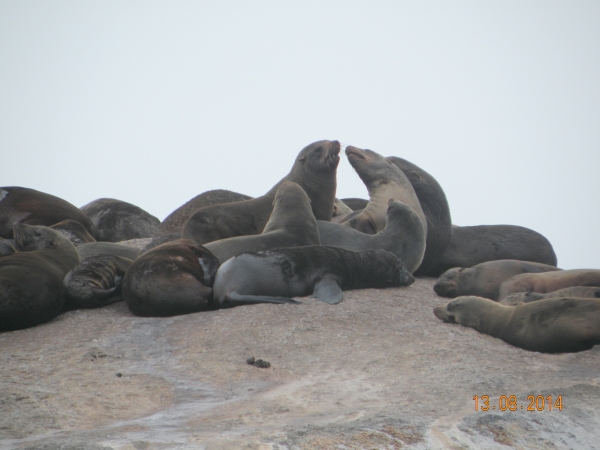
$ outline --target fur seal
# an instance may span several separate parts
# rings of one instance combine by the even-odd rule
[[[523,292],[530,292],[547,293],[568,287],[583,286],[600,287],[600,270],[596,269],[573,269],[571,270],[563,270],[555,272],[539,273],[527,273],[515,276],[507,280],[500,285],[498,298],[503,299],[514,293]]]
[[[338,247],[354,251],[379,250],[385,250],[396,255],[406,266],[408,271],[412,273],[420,266],[425,250],[426,233],[421,219],[413,208],[398,200],[391,199],[387,210],[386,227],[379,233],[372,235],[333,222],[317,221],[322,246],[323,245]]]
[[[79,263],[79,257],[73,244],[59,232],[44,226],[32,226],[16,223],[12,229],[19,252],[0,258],[0,332],[31,327],[51,320],[61,312],[64,302],[64,288],[63,279],[70,269]]]
[[[527,350],[548,353],[576,352],[590,349],[600,343],[600,300],[575,298],[552,298],[511,306],[498,303],[488,299],[472,296],[465,296],[451,301],[446,305],[434,307],[434,314],[444,322],[455,323],[473,328],[478,331],[501,339],[511,345]]]
[[[374,234],[384,230],[386,223],[386,214],[389,200],[394,198],[405,203],[414,209],[422,220],[424,228],[427,229],[427,222],[415,191],[405,174],[391,162],[372,150],[365,150],[349,146],[344,149],[350,163],[366,186],[370,197],[368,205],[358,214],[351,214],[347,220],[342,219],[342,223],[364,233]]]
[[[49,226],[67,219],[72,219],[82,224],[91,236],[95,237],[95,228],[91,221],[80,209],[68,202],[58,197],[29,188],[13,187],[0,187],[0,237],[7,238],[13,238],[13,224],[18,222],[30,225],[40,225]]]
[[[96,255],[105,254],[118,256],[133,260],[137,259],[141,251],[139,248],[118,243],[106,242],[92,242],[79,245],[76,249],[80,256],[80,259],[83,260]]]
[[[128,269],[122,282],[122,294],[126,303],[132,312],[139,316],[170,316],[191,313],[209,309],[212,296],[212,287],[215,275],[219,265],[218,259],[209,251],[190,240],[181,239],[163,244],[141,255]]]
[[[420,276],[426,275],[441,259],[450,242],[452,233],[452,225],[450,211],[446,195],[437,180],[427,172],[416,165],[404,159],[394,156],[385,158],[397,166],[406,176],[413,187],[427,221],[427,237],[425,254],[420,267],[415,271],[415,275]]]
[[[498,299],[498,291],[501,284],[513,276],[525,273],[537,273],[562,270],[553,266],[532,262],[513,260],[498,260],[478,264],[470,268],[454,268],[447,271],[442,274],[434,286],[434,290],[438,295],[451,298],[470,295],[488,298],[494,300]]]
[[[195,212],[185,224],[182,234],[182,238],[192,239],[198,243],[202,244],[230,237],[254,234],[261,234],[269,218],[273,208],[273,200],[280,184],[284,181],[291,181],[300,185],[311,200],[311,205],[315,218],[319,220],[331,220],[336,188],[336,175],[339,158],[340,145],[338,141],[330,141],[324,140],[310,144],[300,151],[289,174],[277,183],[271,190],[261,197],[244,201],[205,207]]]
[[[86,243],[92,242],[96,242],[96,239],[89,234],[85,227],[78,222],[71,219],[67,219],[50,226],[50,228],[54,229],[58,231],[65,236],[76,246]]]
[[[542,235],[533,230],[524,227],[512,225],[490,225],[468,226],[462,227],[453,225],[450,243],[438,264],[428,272],[428,276],[437,276],[454,267],[470,267],[483,262],[506,259],[511,259],[541,263],[553,266],[557,266],[557,259],[552,246],[548,240]]]
[[[97,230],[96,239],[99,241],[118,242],[132,239],[147,238],[154,236],[160,224],[160,220],[137,206],[120,200],[109,198],[102,198],[93,201],[81,207],[81,211],[87,215],[93,223]]]
[[[364,252],[354,252],[340,248],[324,246],[308,246],[304,247],[286,248],[263,252],[241,254],[226,261],[217,272],[214,284],[214,303],[224,307],[258,303],[298,303],[290,297],[305,296],[311,294],[321,301],[332,304],[339,303],[342,299],[342,291],[350,289],[378,288],[408,285],[414,283],[414,278],[399,259],[392,254],[382,250],[372,250]]]
[[[221,263],[232,257],[242,253],[269,250],[282,247],[293,247],[320,244],[319,231],[317,227],[317,222],[312,211],[309,198],[300,186],[294,182],[286,181],[280,184],[275,197],[273,211],[261,235],[239,236],[211,242],[203,246],[217,257]]]
[[[509,295],[499,302],[506,305],[514,305],[518,303],[527,303],[547,298],[556,298],[560,297],[571,298],[600,298],[600,287],[575,286],[572,287],[561,289],[544,294],[535,292],[522,292]]]
[[[67,273],[64,279],[65,289],[65,310],[101,307],[122,299],[121,295],[121,281],[132,262],[132,260],[112,255],[103,254],[90,257],[82,261]]]

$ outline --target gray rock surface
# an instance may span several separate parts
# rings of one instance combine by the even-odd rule
[[[314,449],[558,448],[593,449],[600,443],[600,346],[577,354],[548,355],[521,350],[469,328],[443,323],[434,317],[431,308],[446,301],[433,293],[434,279],[422,278],[409,287],[344,292],[344,301],[334,307],[306,297],[301,305],[256,305],[168,318],[142,318],[133,316],[122,301],[102,309],[71,311],[39,327],[0,334],[0,447],[37,450],[112,449],[126,450],[167,449]],[[528,395],[563,396],[563,410],[526,411]],[[499,396],[517,395],[519,408],[514,412],[499,410]],[[474,396],[488,395],[496,410],[474,411]],[[271,366],[265,369],[246,364],[251,356],[269,361]]]

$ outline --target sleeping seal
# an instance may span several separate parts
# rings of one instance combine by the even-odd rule
[[[576,352],[589,349],[600,343],[600,300],[576,298],[550,298],[528,303],[521,303],[514,306],[504,305],[482,297],[464,296],[451,301],[446,305],[434,307],[434,315],[444,322],[455,323],[473,328],[478,331],[501,339],[509,344],[526,350],[549,353]]]
[[[372,250],[364,252],[354,252],[340,248],[324,246],[307,246],[305,247],[286,248],[263,252],[241,254],[226,261],[217,272],[213,288],[215,306],[225,307],[257,303],[298,303],[290,297],[305,296],[311,294],[323,302],[335,304],[342,300],[342,291],[351,289],[377,288],[409,285],[414,282],[414,278],[399,259],[391,253],[381,250]]]

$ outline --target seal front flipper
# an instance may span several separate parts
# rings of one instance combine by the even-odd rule
[[[263,303],[290,304],[300,304],[302,303],[290,298],[282,297],[269,296],[249,295],[244,295],[233,292],[227,295],[224,299],[220,300],[221,305],[226,306],[236,306],[248,304]]]
[[[331,275],[326,275],[318,281],[315,285],[312,297],[317,299],[323,302],[331,304],[336,304],[342,301],[343,297],[342,290],[338,284],[336,278]]]

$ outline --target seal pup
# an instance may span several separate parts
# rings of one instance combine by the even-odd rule
[[[282,247],[294,247],[320,244],[319,231],[317,227],[317,222],[312,211],[309,198],[301,187],[294,182],[286,181],[280,184],[275,197],[273,211],[261,235],[238,236],[211,242],[203,246],[217,257],[221,263],[232,257],[242,253],[269,250]]]
[[[122,294],[126,303],[132,312],[139,316],[169,316],[192,313],[209,309],[212,296],[212,287],[216,272],[219,266],[219,261],[210,251],[190,240],[182,239],[163,244],[141,255],[128,269],[122,282]]]
[[[50,228],[54,229],[58,231],[65,236],[76,246],[86,243],[92,242],[96,242],[96,239],[89,234],[85,227],[78,222],[71,219],[67,219],[50,226]]]
[[[29,188],[12,186],[12,187],[0,187],[0,237],[7,238],[13,238],[13,224],[18,222],[30,225],[40,225],[49,226],[67,219],[72,219],[82,224],[91,236],[95,237],[95,227],[87,216],[74,205],[58,197]]]
[[[396,199],[390,199],[388,205],[386,220],[386,227],[379,233],[372,235],[333,222],[317,221],[322,246],[323,245],[338,247],[354,251],[379,250],[386,250],[398,257],[406,266],[408,271],[413,273],[420,265],[426,250],[426,233],[421,219],[412,207]]]
[[[514,305],[518,303],[527,303],[547,298],[555,298],[559,297],[572,298],[600,298],[600,288],[596,287],[580,286],[571,287],[562,289],[544,294],[535,292],[523,292],[512,294],[502,299],[500,303],[507,305]]]
[[[406,176],[414,189],[427,221],[427,237],[425,254],[421,265],[414,274],[418,276],[426,275],[441,259],[450,242],[452,231],[452,225],[450,211],[446,196],[442,188],[435,178],[427,172],[416,165],[404,159],[394,156],[385,158],[398,167]]]
[[[444,322],[455,323],[470,327],[480,332],[503,340],[509,344],[526,350],[549,353],[577,352],[590,349],[600,343],[600,300],[575,298],[550,298],[528,303],[522,303],[512,306],[500,304],[489,299],[473,296],[464,296],[451,301],[446,305],[434,307],[434,315]]]
[[[340,223],[368,234],[374,234],[384,230],[386,223],[386,214],[389,200],[394,198],[405,203],[414,209],[422,220],[424,227],[427,231],[427,222],[415,191],[405,174],[391,162],[372,150],[365,150],[348,145],[345,150],[348,160],[366,186],[370,197],[369,203],[364,210],[357,214],[353,213]]]
[[[533,230],[524,227],[512,225],[490,225],[468,226],[463,227],[452,225],[452,238],[439,263],[428,272],[428,276],[437,276],[454,267],[470,267],[483,262],[507,259],[535,262],[553,266],[557,266],[557,259],[551,243],[541,234]]]
[[[319,220],[331,220],[336,188],[336,174],[339,161],[340,145],[338,141],[330,141],[324,140],[310,144],[300,151],[289,174],[281,180],[265,195],[249,200],[219,205],[208,206],[196,211],[185,224],[182,234],[182,238],[192,239],[198,243],[202,244],[230,237],[255,234],[261,234],[269,218],[273,208],[273,200],[280,184],[285,181],[291,181],[300,185],[311,200],[311,205],[315,218]]]
[[[154,236],[160,224],[160,220],[139,207],[127,202],[110,198],[100,198],[89,203],[81,207],[81,211],[87,215],[93,223],[97,230],[96,239],[99,241],[118,242],[132,239],[147,238]]]
[[[65,304],[64,309],[68,310],[101,307],[123,299],[121,295],[121,282],[128,268],[132,264],[132,260],[118,256],[102,254],[90,257],[82,261],[67,273],[64,279],[65,289]]]
[[[108,242],[92,242],[79,245],[76,249],[80,256],[80,259],[83,260],[96,255],[105,254],[118,256],[133,260],[137,259],[141,252],[139,248],[118,243]]]
[[[511,277],[525,273],[537,273],[562,270],[552,266],[533,262],[513,260],[498,260],[478,264],[470,268],[453,268],[443,273],[438,279],[434,286],[434,290],[439,296],[451,298],[470,295],[483,297],[498,301],[499,289],[500,285]]]
[[[499,290],[498,298],[503,299],[514,293],[523,292],[530,292],[547,293],[568,287],[583,286],[600,287],[600,270],[596,269],[571,269],[545,273],[527,273],[515,276],[505,281],[500,285]]]
[[[0,331],[7,331],[31,327],[51,320],[61,312],[64,302],[64,288],[63,279],[70,269],[79,263],[79,257],[73,244],[59,232],[44,226],[33,226],[17,223],[12,227],[18,252],[0,258]]]
[[[364,252],[354,252],[340,248],[324,246],[307,246],[305,247],[286,248],[263,252],[241,254],[226,261],[217,272],[214,284],[214,304],[222,307],[226,307],[258,303],[299,303],[291,298],[305,296],[311,294],[321,301],[332,304],[338,303],[343,299],[342,291],[350,289],[378,288],[409,285],[414,282],[414,278],[399,259],[391,253],[381,250],[372,250]]]

